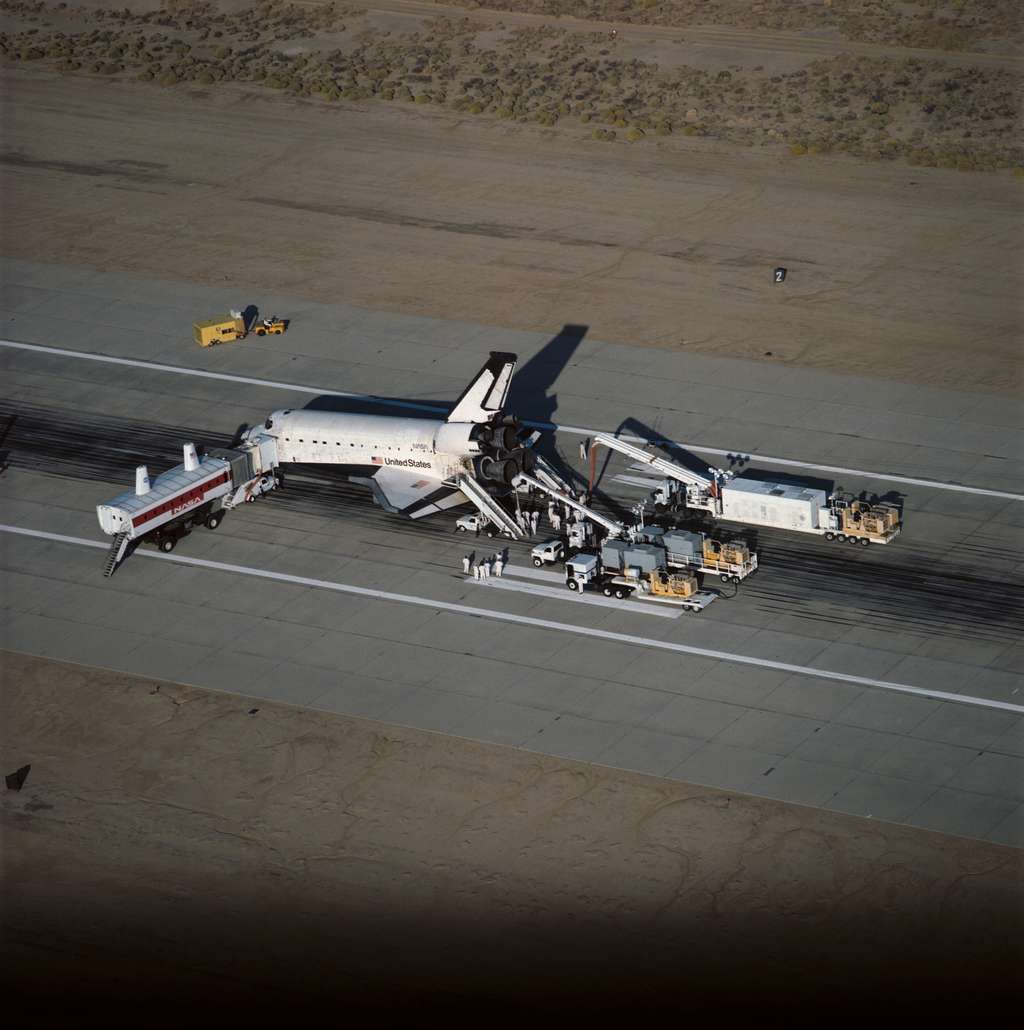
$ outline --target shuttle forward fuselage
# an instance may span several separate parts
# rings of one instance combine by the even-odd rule
[[[480,427],[472,423],[453,423],[440,420],[302,410],[284,410],[272,412],[262,431],[276,437],[279,461],[285,462],[402,468],[442,482],[473,471],[473,459],[483,453],[479,440],[474,437]]]

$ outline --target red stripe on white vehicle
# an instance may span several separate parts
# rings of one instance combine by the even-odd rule
[[[191,488],[162,502],[154,508],[141,513],[132,519],[132,525],[134,529],[165,514],[174,515],[202,502],[209,491],[224,483],[230,482],[230,473],[225,471],[208,481]]]

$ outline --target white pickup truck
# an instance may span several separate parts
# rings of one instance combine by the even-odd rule
[[[488,538],[493,538],[499,534],[511,538],[512,534],[506,530],[499,528],[488,518],[480,513],[472,513],[459,518],[456,523],[456,532],[484,533]]]
[[[534,546],[531,551],[531,555],[534,565],[538,567],[563,561],[566,555],[565,542],[561,539],[555,538]]]

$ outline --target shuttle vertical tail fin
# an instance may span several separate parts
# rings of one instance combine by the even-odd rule
[[[447,421],[456,422],[482,423],[501,413],[505,403],[517,361],[517,355],[505,352],[491,352],[489,359],[460,397],[449,415]]]

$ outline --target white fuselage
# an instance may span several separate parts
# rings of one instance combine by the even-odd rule
[[[273,411],[266,426],[252,431],[275,436],[279,462],[388,467],[405,469],[442,482],[472,471],[472,458],[482,453],[479,443],[471,438],[476,426],[470,423],[449,423],[440,420],[303,410]]]

